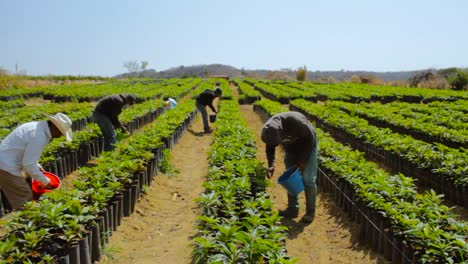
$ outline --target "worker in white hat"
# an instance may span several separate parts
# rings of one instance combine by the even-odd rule
[[[42,174],[43,169],[38,163],[43,151],[49,142],[54,138],[65,136],[67,141],[72,141],[72,122],[69,117],[62,113],[58,113],[55,115],[46,115],[48,120],[36,122],[30,122],[20,125],[9,134],[0,144],[0,188],[5,195],[13,210],[19,209],[27,202],[33,199],[32,191],[25,179],[24,174],[29,175],[35,180],[39,182],[46,188],[53,188],[50,184],[50,180]]]

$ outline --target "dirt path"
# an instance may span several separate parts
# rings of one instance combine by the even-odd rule
[[[159,173],[152,185],[137,204],[135,212],[130,217],[124,218],[122,223],[113,234],[105,250],[106,254],[99,263],[191,263],[191,249],[192,237],[196,231],[194,227],[196,218],[200,214],[193,199],[198,198],[203,189],[202,184],[206,179],[208,172],[208,163],[206,157],[206,153],[212,143],[212,135],[204,135],[200,133],[203,129],[201,116],[198,116],[189,130],[184,134],[179,142],[171,151],[171,162],[180,173],[176,176],[169,177],[163,174]]]
[[[299,263],[357,263],[361,264],[370,263],[387,263],[383,257],[372,252],[369,248],[363,247],[357,244],[359,233],[358,225],[352,223],[346,215],[337,207],[328,194],[320,193],[320,188],[317,200],[316,216],[313,223],[309,224],[305,224],[299,221],[304,213],[304,194],[300,194],[300,201],[301,207],[299,217],[291,220],[287,219],[283,219],[283,224],[290,229],[286,243],[288,255],[300,258]],[[267,163],[265,152],[265,146],[260,138],[260,134],[263,123],[261,119],[253,110],[252,105],[240,105],[242,116],[247,121],[249,129],[255,133],[257,144],[257,158]],[[283,209],[287,204],[287,195],[285,190],[278,184],[275,183],[268,191],[277,209]],[[275,165],[275,176],[271,179],[275,182],[280,173],[285,170],[282,162],[284,155],[282,150],[277,149],[277,161]]]

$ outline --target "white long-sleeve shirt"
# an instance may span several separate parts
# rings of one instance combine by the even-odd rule
[[[50,129],[46,121],[42,121],[38,122],[30,122],[20,125],[5,138],[4,138],[0,144],[0,169],[8,172],[13,175],[20,177],[23,177],[23,172],[28,174],[34,179],[41,182],[44,185],[49,184],[50,180],[42,174],[39,168],[38,161],[41,156],[43,151],[52,138]]]

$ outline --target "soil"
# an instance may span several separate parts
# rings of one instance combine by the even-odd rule
[[[136,207],[136,212],[129,217],[123,219],[122,223],[113,234],[104,250],[105,254],[98,263],[191,263],[192,239],[196,232],[194,227],[199,211],[194,200],[205,190],[202,186],[208,172],[207,152],[212,141],[212,135],[204,135],[199,132],[203,130],[201,117],[198,116],[188,132],[184,134],[178,144],[172,149],[170,161],[179,172],[176,176],[170,177],[160,173],[155,179],[154,183],[142,197]],[[350,222],[346,215],[338,208],[327,194],[319,193],[317,200],[317,208],[315,220],[310,225],[300,222],[301,213],[297,219],[283,220],[283,224],[290,229],[286,244],[289,255],[300,258],[299,263],[387,263],[382,256],[374,253],[367,247],[361,246],[358,242],[359,226]],[[257,138],[258,150],[258,158],[266,163],[264,147],[259,134],[263,123],[259,116],[254,112],[250,106],[241,106],[242,115]],[[281,186],[272,183],[272,187],[267,190],[278,209],[286,204],[287,194]],[[278,174],[285,168],[279,161],[276,166],[275,181]],[[283,160],[281,151],[277,153],[278,161]],[[304,204],[304,197],[301,193],[301,204]]]

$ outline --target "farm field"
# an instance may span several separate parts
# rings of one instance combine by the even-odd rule
[[[9,213],[2,198],[2,239],[0,243],[0,260],[5,263],[160,263],[337,263],[462,263],[468,260],[468,217],[468,131],[467,126],[468,93],[443,90],[415,89],[349,84],[323,84],[269,81],[250,79],[237,80],[185,78],[175,79],[112,81],[102,84],[77,84],[19,90],[0,90],[0,140],[20,123],[42,119],[41,112],[52,113],[60,111],[69,114],[74,123],[75,138],[70,144],[61,139],[49,145],[41,159],[44,168],[60,176],[64,184],[60,189],[42,197],[40,201],[29,203],[23,211]],[[319,141],[319,163],[317,213],[311,225],[300,222],[303,210],[296,219],[282,219],[275,213],[286,205],[286,191],[274,181],[283,168],[283,152],[278,153],[275,178],[265,181],[265,147],[260,138],[261,126],[271,115],[290,110],[302,112],[317,129]],[[130,92],[137,96],[139,103],[124,110],[120,117],[131,132],[131,136],[121,139],[114,153],[103,152],[101,133],[90,117],[93,105],[104,94]],[[216,81],[221,82],[223,97],[217,103],[220,111],[212,134],[203,134],[201,120],[192,98],[205,89],[211,89]],[[173,110],[164,108],[163,96],[176,97],[180,104]],[[175,173],[161,172],[168,163],[176,169]]]

